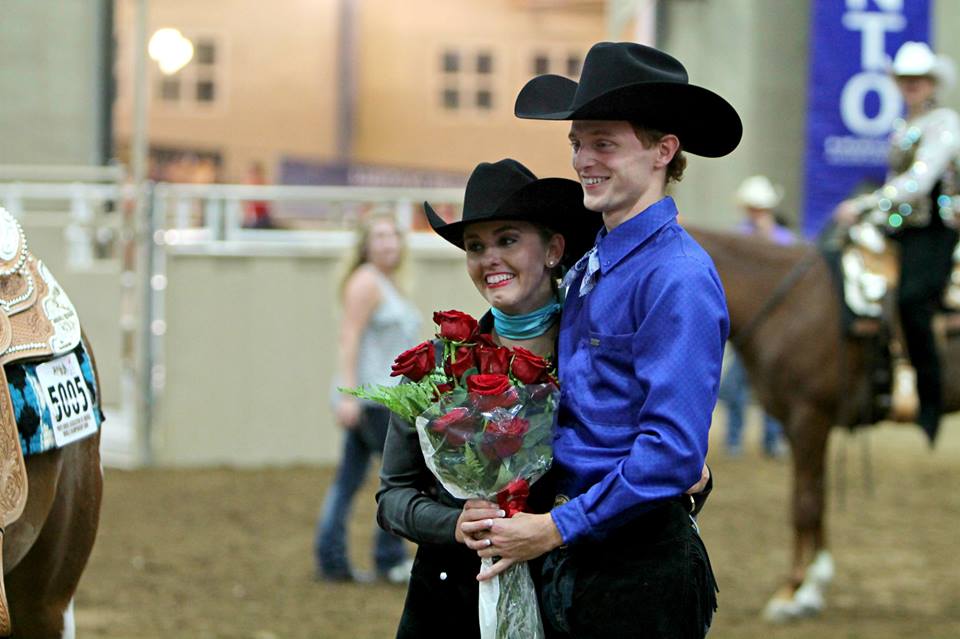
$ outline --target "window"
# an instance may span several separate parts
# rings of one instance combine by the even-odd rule
[[[446,51],[443,55],[442,66],[444,73],[458,73],[460,64],[459,54],[454,51]]]
[[[572,79],[577,80],[582,72],[583,55],[577,52],[568,50],[564,51],[534,50],[531,59],[531,70],[534,75],[540,75],[552,73],[561,74]]]
[[[221,43],[214,37],[202,35],[184,34],[194,44],[194,55],[188,64],[173,74],[164,76],[158,67],[154,67],[157,88],[156,99],[164,105],[208,110],[222,100],[223,89],[221,82],[221,68],[223,64]]]
[[[159,91],[161,100],[167,102],[178,102],[180,98],[180,78],[176,75],[171,76],[165,76],[161,77],[160,86],[160,91]]]
[[[486,89],[481,89],[476,92],[476,105],[478,109],[489,110],[492,108],[492,94],[490,90]]]
[[[453,110],[457,109],[459,106],[459,92],[455,89],[445,89],[443,92],[443,105],[446,109]]]
[[[485,52],[477,55],[476,63],[476,70],[478,74],[488,74],[492,73],[493,67],[493,61],[490,53]]]
[[[550,59],[544,54],[538,54],[534,57],[533,64],[533,73],[536,75],[542,75],[550,72]]]
[[[195,59],[198,65],[209,66],[216,64],[216,48],[215,43],[210,40],[199,40],[195,48]]]
[[[438,59],[439,67],[439,77],[437,98],[440,109],[448,113],[483,115],[492,113],[495,103],[494,88],[496,80],[494,74],[498,68],[495,53],[488,48],[458,48],[448,47],[440,50]]]
[[[196,89],[196,100],[199,102],[213,102],[215,98],[215,86],[212,80],[201,80],[197,82]]]

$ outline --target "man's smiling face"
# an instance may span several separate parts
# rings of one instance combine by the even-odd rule
[[[656,143],[648,149],[638,137],[632,125],[626,121],[578,121],[572,123],[569,135],[572,152],[572,163],[583,189],[585,207],[591,210],[603,212],[605,221],[612,220],[621,221],[662,197],[664,179],[662,172],[656,172],[660,152]]]

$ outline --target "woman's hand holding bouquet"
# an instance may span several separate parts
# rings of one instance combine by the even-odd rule
[[[349,389],[344,392],[383,404],[399,416],[415,424],[426,465],[450,494],[459,499],[493,501],[508,517],[524,510],[530,486],[551,466],[554,416],[559,397],[558,384],[548,361],[523,348],[507,348],[497,345],[489,335],[479,333],[475,318],[455,310],[433,314],[439,329],[437,336],[442,349],[439,359],[435,342],[425,342],[397,356],[392,375],[403,375],[411,382],[392,387]],[[496,578],[481,583],[480,619],[482,637],[543,637],[534,587],[525,563],[513,565]],[[492,566],[492,559],[484,558],[485,570]]]

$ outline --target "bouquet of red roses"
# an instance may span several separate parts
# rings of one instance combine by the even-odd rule
[[[411,382],[392,387],[347,391],[356,396],[380,402],[402,417],[415,423],[426,465],[450,494],[459,499],[478,498],[497,502],[509,517],[524,509],[530,485],[547,471],[551,465],[554,415],[560,395],[550,362],[521,347],[507,348],[495,344],[489,335],[479,333],[477,321],[467,314],[453,310],[434,314],[439,344],[427,341],[397,356],[392,375],[403,375]],[[480,596],[481,637],[544,637],[534,587],[526,564],[516,564],[496,578],[481,583]]]

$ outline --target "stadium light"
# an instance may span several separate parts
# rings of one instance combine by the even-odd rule
[[[161,28],[154,33],[148,44],[148,53],[151,59],[157,62],[161,72],[167,75],[172,75],[188,64],[193,57],[194,49],[192,42],[181,34],[179,30],[172,28]]]

